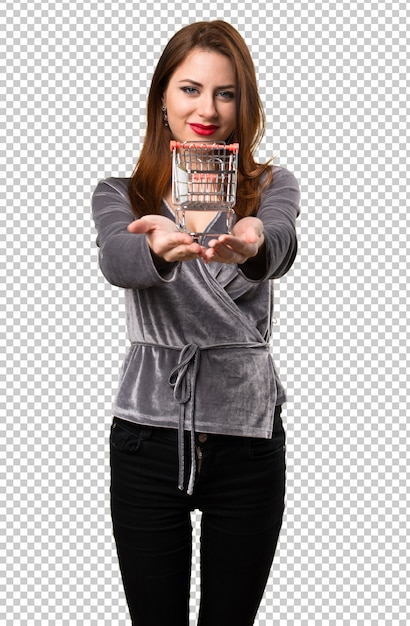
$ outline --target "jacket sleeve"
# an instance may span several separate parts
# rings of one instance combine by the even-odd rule
[[[109,178],[99,182],[92,196],[92,213],[98,235],[96,242],[99,249],[99,262],[102,273],[111,284],[125,288],[144,288],[172,281],[178,264],[174,263],[167,263],[159,270],[155,265],[145,235],[129,233],[127,229],[128,224],[136,219],[131,208],[128,195],[128,179]]]
[[[300,212],[300,194],[299,185],[294,175],[284,168],[274,168],[272,182],[263,192],[257,216],[264,223],[265,249],[265,257],[257,264],[250,260],[239,266],[239,271],[249,280],[262,280],[281,277],[286,274],[293,264],[297,251],[296,219]]]

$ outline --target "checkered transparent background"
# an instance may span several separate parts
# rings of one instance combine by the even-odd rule
[[[256,625],[403,625],[408,623],[407,520],[407,316],[406,243],[407,78],[406,39],[409,26],[406,3],[350,2],[214,2],[211,8],[198,2],[101,2],[6,2],[2,9],[2,130],[3,198],[2,383],[3,473],[1,623],[7,625],[124,625],[129,623],[111,532],[108,503],[109,481],[107,447],[111,404],[126,346],[122,291],[107,284],[98,270],[95,234],[90,215],[90,196],[99,178],[130,175],[144,135],[145,97],[155,63],[168,38],[184,24],[202,19],[226,18],[243,34],[255,60],[269,127],[259,155],[264,160],[278,150],[277,161],[291,169],[302,183],[302,214],[299,222],[300,252],[292,271],[277,284],[275,353],[290,398],[285,413],[288,442],[287,511],[275,561]],[[196,547],[192,588],[192,625],[198,602],[198,560]],[[194,516],[196,544],[199,517]]]

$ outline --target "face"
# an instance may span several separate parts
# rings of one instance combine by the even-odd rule
[[[179,65],[171,77],[163,98],[163,103],[167,108],[168,123],[173,137],[176,141],[225,141],[235,129],[236,111],[236,96],[235,73],[232,63],[228,57],[219,53],[211,51],[196,49],[191,52],[183,63]]]

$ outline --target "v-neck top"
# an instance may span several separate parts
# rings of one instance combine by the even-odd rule
[[[273,282],[285,274],[293,264],[297,250],[296,219],[299,214],[299,186],[295,177],[286,168],[274,167],[272,182],[263,190],[257,215],[263,222],[266,247],[265,271],[259,279],[252,278],[249,262],[239,265],[216,263],[204,264],[201,259],[178,263],[166,263],[159,271],[154,262],[145,235],[129,233],[126,226],[135,219],[128,196],[129,178],[110,178],[100,181],[94,192],[92,202],[93,216],[98,234],[99,260],[101,271],[110,283],[124,289],[128,337],[130,344],[120,374],[119,387],[114,400],[113,413],[117,417],[144,425],[237,436],[271,438],[275,405],[286,402],[286,395],[274,365],[273,356],[276,346],[271,332],[273,315]],[[172,210],[164,201],[160,211],[173,220]],[[218,215],[212,220],[225,219],[225,215]]]

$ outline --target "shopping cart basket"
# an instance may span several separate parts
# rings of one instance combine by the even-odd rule
[[[176,213],[176,224],[179,229],[196,237],[205,235],[214,236],[225,233],[219,232],[190,232],[186,226],[186,211],[217,211],[226,213],[226,232],[230,233],[233,225],[236,196],[239,143],[232,144],[207,142],[196,143],[171,141],[169,146],[172,153],[172,200]]]

